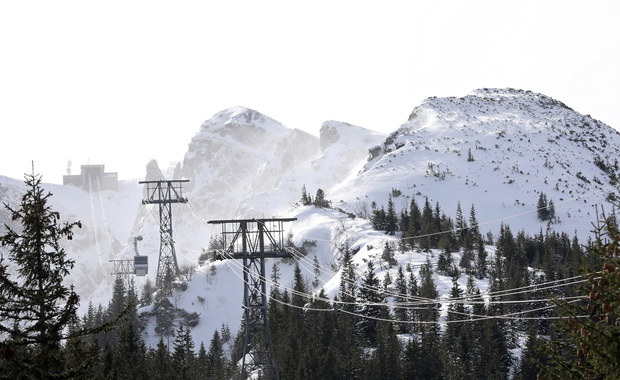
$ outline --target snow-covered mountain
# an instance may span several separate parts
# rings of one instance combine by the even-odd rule
[[[535,92],[506,89],[481,89],[461,98],[430,98],[414,109],[408,120],[388,136],[342,122],[330,121],[323,123],[319,137],[288,127],[254,110],[238,107],[222,111],[203,123],[174,172],[174,177],[189,179],[183,191],[190,203],[174,205],[174,232],[179,263],[194,263],[217,230],[207,227],[206,220],[280,216],[297,217],[289,226],[295,243],[315,242],[309,257],[316,256],[322,269],[321,283],[331,296],[337,292],[339,248],[344,242],[358,251],[354,259],[359,264],[380,254],[381,246],[389,237],[371,229],[368,220],[358,217],[368,215],[373,200],[381,207],[392,193],[398,211],[408,206],[412,196],[421,204],[427,196],[432,203],[439,202],[447,215],[454,215],[459,200],[464,211],[475,205],[482,232],[497,231],[502,220],[514,229],[537,232],[547,224],[537,220],[536,204],[541,191],[554,201],[558,221],[551,227],[586,237],[594,219],[594,205],[607,204],[620,174],[617,158],[620,134],[603,123],[573,111],[560,102]],[[70,278],[82,296],[82,307],[90,300],[105,303],[111,295],[112,281],[108,260],[133,257],[133,238],[141,234],[140,253],[150,255],[149,277],[155,278],[159,245],[159,223],[156,205],[142,205],[142,185],[120,182],[118,191],[104,190],[92,193],[72,186],[45,185],[53,194],[52,203],[66,220],[82,220],[84,226],[66,246],[78,263]],[[234,332],[241,315],[242,286],[236,262],[218,262],[212,267],[199,268],[186,291],[175,294],[175,304],[201,314],[201,322],[194,330],[195,340],[207,343],[215,329],[227,322]],[[320,187],[336,207],[358,216],[354,220],[342,212],[297,205],[303,185],[311,195]],[[24,188],[19,180],[0,177],[0,200],[16,206]],[[164,177],[154,160],[147,165],[146,180]],[[291,266],[283,263],[281,285],[291,285]],[[421,263],[423,256],[398,257],[399,262]],[[147,343],[157,342],[149,326]],[[0,211],[0,221],[10,222],[4,210]],[[309,279],[312,275],[312,263],[305,263]]]
[[[396,206],[406,207],[410,196],[416,197],[419,204],[427,196],[433,205],[437,200],[449,216],[454,214],[459,200],[465,211],[473,204],[483,225],[480,230],[498,231],[500,220],[510,224],[514,230],[524,229],[533,234],[545,225],[537,220],[536,206],[541,191],[554,201],[558,220],[553,228],[573,233],[576,229],[581,237],[588,235],[594,216],[594,206],[606,203],[619,179],[618,148],[620,144],[620,133],[601,122],[575,112],[562,103],[544,95],[527,91],[508,89],[480,89],[464,97],[428,98],[412,112],[407,122],[387,137],[385,141],[371,150],[371,157],[360,174],[341,183],[328,192],[332,199],[341,201],[337,205],[354,212],[374,199],[380,205],[387,203],[388,194],[394,189],[403,196],[394,198]]]

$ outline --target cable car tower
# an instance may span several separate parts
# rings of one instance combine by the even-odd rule
[[[248,376],[248,369],[260,368],[264,372],[268,366],[271,373],[271,379],[275,380],[279,379],[267,317],[267,298],[265,266],[265,258],[281,258],[290,257],[290,254],[283,249],[284,235],[283,223],[296,220],[296,218],[282,218],[274,219],[211,220],[208,224],[220,224],[222,229],[223,251],[216,254],[216,259],[243,259],[244,301],[244,310],[245,324],[241,374],[242,378]]]
[[[164,277],[169,273],[175,276],[178,274],[179,269],[174,246],[172,223],[172,204],[177,203],[187,203],[187,198],[182,197],[182,183],[189,182],[189,180],[157,180],[153,181],[140,181],[139,184],[146,184],[146,196],[142,204],[159,204],[160,233],[160,249],[156,281],[156,285],[161,288],[164,284]]]

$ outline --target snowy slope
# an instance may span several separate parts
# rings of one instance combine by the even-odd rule
[[[403,196],[393,199],[398,209],[407,206],[412,195],[421,205],[427,195],[433,205],[437,200],[448,215],[454,215],[459,200],[463,210],[468,210],[471,204],[475,205],[479,222],[486,223],[480,230],[498,231],[500,218],[516,230],[522,229],[534,233],[546,226],[537,220],[536,205],[541,191],[554,201],[559,222],[553,228],[573,233],[576,229],[582,237],[589,232],[594,216],[594,205],[605,204],[609,194],[614,192],[614,184],[620,174],[617,158],[620,134],[603,123],[578,113],[552,98],[532,92],[508,89],[481,89],[461,98],[429,98],[414,110],[408,121],[373,150],[373,158],[366,164],[362,173],[332,189],[328,195],[335,200],[344,200],[338,205],[353,212],[360,209],[360,204],[374,200],[384,206],[392,189],[400,190]],[[467,161],[470,151],[475,161]]]
[[[141,187],[136,183],[120,181],[117,191],[106,190],[90,192],[76,187],[50,184],[43,184],[43,188],[53,194],[49,201],[53,209],[59,212],[62,221],[82,221],[82,229],[74,229],[73,240],[65,242],[65,247],[71,258],[76,261],[75,266],[66,282],[74,284],[82,297],[81,310],[85,310],[90,299],[95,303],[107,303],[110,297],[109,293],[113,283],[112,270],[109,260],[133,257],[133,239],[139,232],[133,230],[134,220],[138,212],[142,195]],[[0,176],[0,200],[14,208],[18,207],[25,189],[23,181]],[[12,225],[4,208],[0,212],[0,221]]]
[[[315,244],[300,264],[310,283],[314,279],[312,259],[316,256],[321,268],[320,283],[331,297],[338,292],[340,249],[345,243],[358,252],[353,259],[362,273],[368,260],[377,260],[386,240],[394,239],[371,229],[367,219],[350,217],[337,211],[296,206],[303,184],[311,195],[321,187],[334,205],[357,215],[367,212],[372,200],[383,206],[393,188],[403,193],[394,199],[397,209],[407,207],[413,195],[420,205],[426,196],[440,203],[446,213],[452,216],[459,200],[465,213],[474,203],[482,231],[497,231],[501,219],[513,228],[535,232],[546,227],[537,220],[535,209],[540,190],[554,201],[559,221],[553,228],[586,236],[594,219],[593,205],[606,202],[613,181],[620,175],[616,158],[620,135],[604,124],[580,114],[544,95],[518,90],[483,89],[461,98],[429,98],[416,108],[406,123],[387,136],[342,122],[328,121],[322,125],[319,138],[288,127],[258,112],[240,106],[222,111],[203,123],[173,175],[191,180],[183,190],[190,203],[173,206],[173,225],[179,264],[195,263],[211,237],[218,232],[206,224],[207,220],[280,216],[298,218],[288,226],[296,246],[308,240]],[[73,282],[82,296],[82,308],[90,301],[106,303],[111,294],[112,282],[108,260],[116,258],[130,259],[133,255],[133,237],[141,234],[140,253],[149,255],[149,278],[155,279],[159,246],[158,206],[140,204],[144,192],[138,183],[120,183],[118,191],[89,192],[72,187],[45,184],[54,194],[52,201],[65,220],[82,220],[84,227],[67,247],[78,263],[68,282]],[[201,323],[193,330],[195,341],[207,344],[213,332],[226,322],[234,333],[241,317],[242,287],[239,263],[225,261],[212,264],[198,269],[185,291],[172,296],[175,305],[201,314]],[[22,193],[22,181],[0,177],[0,200],[16,205]],[[413,252],[396,257],[400,264],[411,263],[417,272],[426,255]],[[282,286],[292,286],[292,263],[281,263]],[[146,179],[158,179],[164,176],[154,160],[148,164]],[[437,277],[440,293],[445,293],[450,286],[449,278]],[[157,339],[150,324],[146,331],[148,344],[155,344]],[[377,264],[379,277],[383,277],[387,268]],[[5,211],[0,210],[0,221],[8,221]],[[467,160],[470,149],[475,161]],[[483,291],[487,285],[482,281],[478,285]],[[145,278],[136,278],[139,287]]]

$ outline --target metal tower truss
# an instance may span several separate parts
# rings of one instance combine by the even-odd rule
[[[164,277],[169,273],[176,277],[179,270],[174,245],[172,223],[172,204],[177,203],[187,203],[187,199],[182,196],[182,183],[189,182],[189,180],[159,180],[155,181],[142,181],[138,183],[146,185],[145,192],[145,199],[141,202],[144,204],[159,204],[160,233],[160,248],[157,273],[156,281],[156,285],[160,287],[164,284]]]
[[[127,260],[123,259],[121,260],[108,260],[112,263],[113,267],[111,274],[118,276],[118,275],[127,276],[134,273],[134,259]]]
[[[243,259],[244,297],[244,315],[245,319],[242,364],[241,375],[247,377],[249,372],[258,369],[264,372],[269,368],[273,380],[279,379],[267,317],[267,298],[265,262],[265,258],[281,258],[290,257],[290,254],[283,249],[284,237],[283,223],[296,220],[296,218],[276,218],[270,219],[213,220],[207,223],[221,225],[222,231],[223,252],[216,253],[216,259]]]

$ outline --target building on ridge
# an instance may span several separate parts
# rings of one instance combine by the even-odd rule
[[[81,165],[81,173],[77,175],[63,175],[63,185],[71,185],[76,186],[88,191],[108,190],[112,190],[116,191],[118,188],[118,174],[115,172],[105,172],[103,164],[98,164],[96,165]]]

